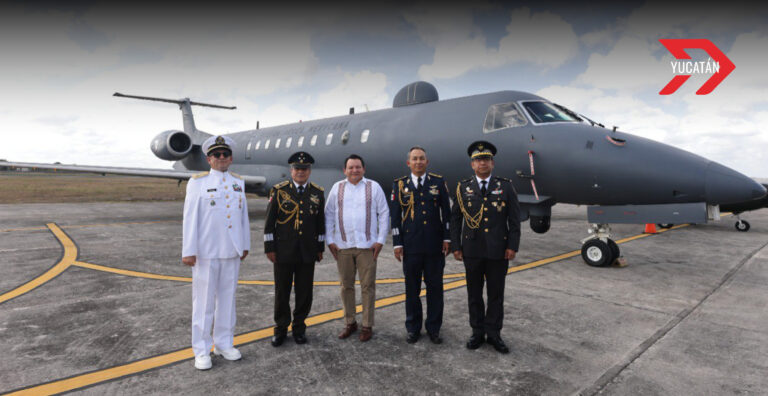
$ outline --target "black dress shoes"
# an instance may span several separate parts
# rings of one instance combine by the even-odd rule
[[[277,347],[281,346],[284,342],[286,338],[286,334],[280,334],[278,335],[274,335],[271,340],[271,344],[273,347]]]
[[[466,345],[467,348],[473,350],[478,348],[485,342],[485,338],[484,335],[477,335],[473,334],[468,341]]]
[[[497,352],[504,354],[506,354],[510,352],[508,348],[503,341],[500,336],[489,336],[487,340],[488,343],[492,345]]]
[[[306,334],[294,334],[293,337],[296,344],[303,344],[307,343],[307,339],[305,335]]]
[[[428,333],[429,338],[432,343],[435,344],[441,344],[442,342],[442,338],[436,333]]]
[[[412,344],[416,343],[419,339],[420,337],[420,333],[416,332],[409,332],[406,339],[407,343]]]

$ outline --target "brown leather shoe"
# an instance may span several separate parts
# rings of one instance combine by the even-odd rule
[[[363,326],[360,333],[359,338],[360,341],[363,342],[369,341],[372,337],[372,327],[367,327]]]
[[[340,339],[344,339],[348,338],[351,334],[357,331],[357,326],[356,322],[354,322],[351,324],[346,325],[343,331],[339,334],[338,338]]]

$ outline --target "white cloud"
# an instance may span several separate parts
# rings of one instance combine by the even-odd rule
[[[312,113],[313,117],[318,118],[337,116],[347,114],[348,107],[355,107],[357,112],[364,111],[366,106],[372,110],[388,107],[390,99],[386,91],[387,80],[384,74],[365,70],[355,73],[345,73],[342,82],[328,91],[318,95]]]
[[[506,27],[507,34],[501,39],[498,48],[488,48],[485,37],[479,27],[473,23],[471,13],[454,10],[431,10],[427,12],[407,14],[406,19],[417,27],[420,37],[429,45],[435,48],[435,53],[431,64],[422,65],[419,69],[419,76],[424,80],[447,79],[456,78],[472,70],[493,68],[508,64],[521,62],[534,64],[546,69],[559,67],[576,55],[578,48],[578,39],[571,26],[559,16],[548,12],[533,13],[529,8],[525,7],[510,11],[510,20]]]

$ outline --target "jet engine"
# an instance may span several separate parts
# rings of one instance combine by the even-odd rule
[[[164,160],[173,161],[182,159],[188,155],[191,151],[193,146],[191,136],[184,132],[177,130],[169,130],[161,133],[154,138],[151,143],[151,150],[157,157]]]
[[[540,216],[530,215],[530,228],[535,232],[541,234],[546,233],[550,228],[550,223],[551,216]]]

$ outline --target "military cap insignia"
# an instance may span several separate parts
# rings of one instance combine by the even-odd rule
[[[218,145],[226,144],[225,140],[223,136],[218,136],[215,140],[215,144]]]

